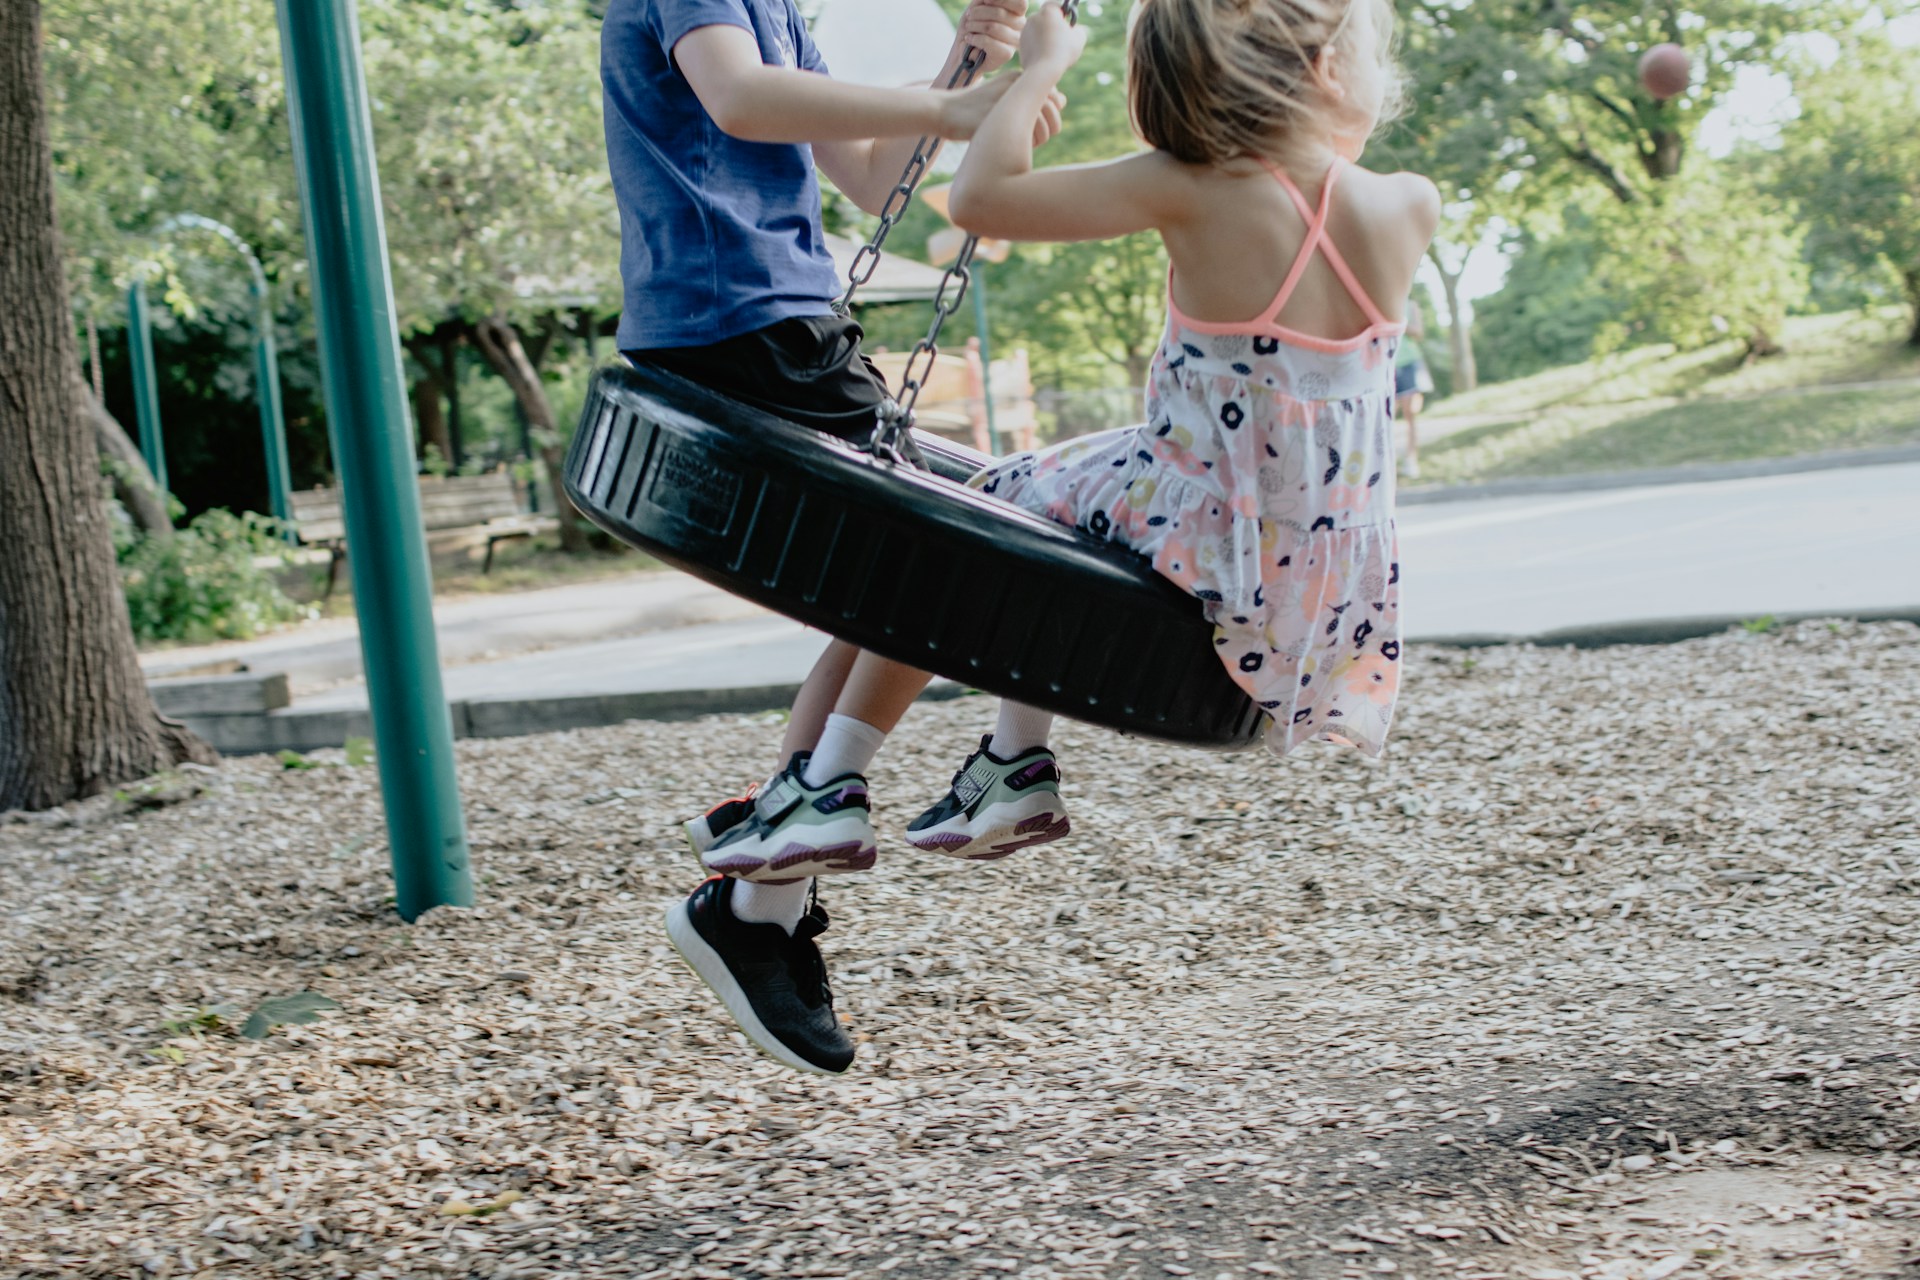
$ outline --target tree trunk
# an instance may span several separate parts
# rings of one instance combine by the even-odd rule
[[[545,466],[556,503],[562,549],[573,554],[587,551],[589,545],[586,524],[567,496],[563,485],[564,454],[557,419],[533,360],[529,358],[516,328],[498,315],[473,324],[474,341],[494,371],[508,383],[534,436],[534,449]]]
[[[418,446],[424,461],[426,447],[431,444],[449,469],[455,465],[451,438],[443,404],[446,387],[439,368],[437,339],[431,334],[420,334],[406,340],[405,347],[422,373],[410,388],[418,431]]]
[[[75,394],[82,413],[91,422],[100,455],[106,465],[115,495],[137,528],[149,537],[170,538],[174,532],[165,497],[138,448],[84,380],[77,380]]]
[[[1458,269],[1449,272],[1438,253],[1430,246],[1428,255],[1441,279],[1449,314],[1449,338],[1453,364],[1452,392],[1457,394],[1474,390],[1478,386],[1477,363],[1472,344],[1470,328],[1463,318],[1463,307],[1458,290],[1471,250],[1462,259]]]
[[[450,326],[443,326],[439,336],[439,347],[441,363],[440,372],[447,399],[449,438],[451,449],[450,460],[457,469],[465,464],[463,421],[459,394],[459,377],[458,356],[459,334]]]
[[[77,355],[57,237],[49,137],[44,105],[39,0],[0,5],[0,549],[0,758],[0,809],[50,807],[191,760],[210,762],[217,757],[204,743],[156,711],[139,668],[113,552],[94,439],[76,394]]]
[[[1649,177],[1657,181],[1664,181],[1676,177],[1681,169],[1684,153],[1684,135],[1673,130],[1656,129],[1650,133],[1651,147],[1641,152],[1642,165]]]
[[[1920,349],[1920,270],[1906,271],[1903,276],[1906,298],[1911,314],[1911,327],[1907,345]]]

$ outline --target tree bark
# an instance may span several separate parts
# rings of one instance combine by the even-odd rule
[[[1664,181],[1676,177],[1681,169],[1684,156],[1684,136],[1677,131],[1656,129],[1650,134],[1651,146],[1641,152],[1642,165],[1649,177],[1657,181]]]
[[[449,457],[456,469],[465,464],[463,421],[459,393],[458,347],[460,338],[452,326],[443,326],[439,333],[440,371],[447,399],[449,438],[452,451]]]
[[[212,762],[213,751],[178,723],[158,715],[141,675],[114,558],[93,436],[76,393],[77,354],[57,236],[49,137],[44,103],[39,0],[0,5],[0,549],[0,809],[52,807],[189,760]]]
[[[422,335],[407,340],[406,347],[422,373],[412,384],[411,395],[418,432],[418,447],[423,461],[429,444],[436,449],[442,462],[450,468],[454,465],[451,440],[443,405],[444,388],[435,357],[437,350],[430,336]]]
[[[1474,390],[1478,386],[1477,363],[1472,344],[1470,328],[1463,318],[1463,308],[1458,288],[1472,249],[1462,259],[1458,269],[1449,271],[1436,249],[1430,245],[1428,256],[1441,280],[1449,314],[1449,340],[1453,363],[1452,391],[1456,394]]]
[[[150,538],[170,538],[174,531],[167,507],[166,499],[139,449],[84,380],[77,380],[76,397],[82,413],[91,422],[98,450],[107,467],[115,495],[137,528]]]
[[[582,553],[589,549],[587,525],[567,496],[563,484],[564,455],[557,419],[534,360],[530,359],[517,329],[502,317],[496,316],[474,323],[472,330],[475,342],[493,370],[507,382],[534,435],[534,449],[545,466],[556,503],[562,549],[570,553]],[[539,345],[543,354],[551,342],[550,336]]]

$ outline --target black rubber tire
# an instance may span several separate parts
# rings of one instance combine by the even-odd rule
[[[567,459],[564,483],[578,508],[608,533],[718,586],[869,650],[987,691],[1120,731],[1193,745],[1240,749],[1259,736],[1261,714],[1225,671],[1198,603],[1128,551],[980,495],[959,483],[987,459],[932,437],[917,437],[938,476],[881,462],[838,439],[786,422],[655,368],[606,367],[597,372]]]

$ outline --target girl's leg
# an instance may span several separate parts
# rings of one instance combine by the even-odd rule
[[[810,786],[817,786],[848,773],[864,773],[883,740],[930,682],[930,674],[868,652],[860,652],[852,663],[831,714],[827,716],[802,779]]]
[[[780,749],[780,763],[784,765],[796,751],[811,751],[818,745],[822,732],[861,651],[846,641],[834,639],[825,649],[807,677],[793,703],[787,728]]]
[[[991,738],[991,749],[994,755],[1005,760],[1034,749],[1047,746],[1054,713],[1008,700],[1002,700],[996,725]]]

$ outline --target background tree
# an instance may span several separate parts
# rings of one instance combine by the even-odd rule
[[[81,411],[74,336],[60,251],[41,65],[40,5],[34,0],[0,6],[0,546],[7,548],[0,560],[0,809],[49,807],[188,760],[211,761],[214,754],[183,727],[158,715],[141,676],[118,583],[92,425]]]
[[[1866,33],[1848,44],[1830,66],[1795,78],[1800,114],[1784,133],[1780,165],[1783,191],[1797,199],[1810,224],[1809,237],[1819,260],[1843,262],[1858,272],[1892,278],[1910,310],[1909,344],[1920,348],[1920,130],[1920,49],[1896,47],[1881,33]]]

